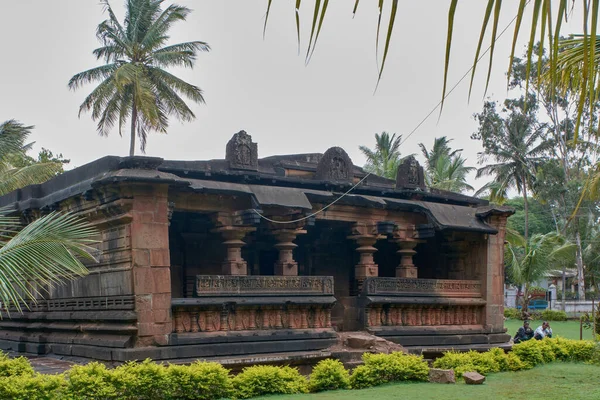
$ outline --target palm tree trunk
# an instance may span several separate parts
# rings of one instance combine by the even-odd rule
[[[130,147],[129,156],[134,156],[135,150],[135,141],[137,117],[137,110],[135,102],[134,102],[132,107],[131,124],[131,130]]]
[[[583,264],[582,255],[581,238],[580,233],[578,228],[576,234],[576,243],[577,247],[576,252],[577,276],[578,282],[578,292],[579,300],[585,300],[585,288]]]
[[[530,284],[526,283],[523,287],[522,316],[524,320],[526,318],[524,317],[528,314],[529,296],[529,285]]]
[[[523,191],[524,205],[525,222],[524,227],[524,237],[526,244],[528,241],[528,236],[529,226],[528,228],[529,217],[528,212],[529,212],[528,208],[527,187],[525,183],[523,183],[523,188],[522,193]]]

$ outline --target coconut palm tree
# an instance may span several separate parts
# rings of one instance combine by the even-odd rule
[[[141,151],[145,151],[147,135],[150,131],[166,133],[170,115],[175,115],[180,121],[190,121],[196,117],[181,96],[184,96],[196,103],[204,103],[204,99],[200,88],[186,82],[165,70],[170,67],[193,68],[198,51],[209,51],[209,47],[205,42],[197,41],[168,45],[169,37],[167,33],[176,22],[185,20],[191,11],[189,8],[171,4],[163,10],[161,6],[164,0],[127,0],[126,5],[126,15],[122,25],[117,19],[108,1],[103,0],[109,18],[101,23],[97,29],[97,35],[103,45],[92,52],[98,60],[104,59],[104,65],[76,74],[69,81],[69,88],[74,90],[88,83],[99,82],[98,86],[89,94],[81,105],[79,113],[90,111],[93,119],[98,121],[97,130],[100,135],[106,136],[117,123],[120,135],[125,121],[130,120],[130,156],[134,156],[136,134],[139,138]]]
[[[444,136],[439,138],[434,138],[434,144],[430,152],[422,142],[419,145],[425,158],[425,178],[429,187],[456,192],[462,192],[468,190],[474,190],[472,186],[468,185],[466,181],[467,176],[470,172],[475,170],[475,168],[465,166],[466,160],[460,155],[461,149],[452,150],[449,144],[452,140]]]
[[[423,155],[425,158],[425,168],[428,170],[434,170],[438,159],[443,155],[454,157],[458,153],[462,151],[462,149],[452,150],[449,144],[453,139],[449,139],[445,136],[434,139],[434,143],[432,149],[429,151],[423,143],[419,143],[419,146]]]
[[[86,222],[70,214],[52,213],[38,219],[21,229],[19,219],[8,216],[9,209],[0,209],[0,310],[8,311],[13,307],[20,311],[23,304],[28,301],[36,301],[49,287],[65,280],[85,275],[87,270],[80,260],[85,259],[93,260],[91,244],[95,241],[96,231]],[[38,163],[22,168],[12,168],[10,160],[24,155],[31,145],[24,144],[32,128],[10,119],[0,125],[0,196],[25,185],[40,183],[54,176],[62,166],[60,162]]]
[[[19,188],[29,185],[41,183],[55,176],[58,172],[62,171],[62,163],[58,162],[48,162],[36,163],[20,168],[15,166],[15,161],[24,158],[26,153],[31,147],[33,143],[26,144],[27,139],[31,132],[33,126],[27,126],[15,120],[9,120],[0,124],[0,196]]]
[[[468,173],[475,170],[477,168],[465,166],[466,159],[459,155],[453,157],[443,154],[437,159],[434,169],[433,169],[426,174],[427,183],[429,187],[444,190],[461,193],[465,191],[474,191],[473,187],[466,183]]]
[[[398,167],[401,163],[402,159],[399,147],[402,140],[402,134],[396,137],[395,133],[391,135],[385,131],[380,134],[375,133],[375,149],[371,149],[365,146],[359,146],[360,150],[368,160],[363,169],[376,175],[395,180]]]
[[[563,236],[555,232],[551,232],[544,235],[539,234],[533,235],[527,242],[522,238],[518,241],[513,237],[507,243],[505,250],[505,259],[509,269],[509,273],[513,282],[522,287],[523,293],[523,305],[522,310],[525,314],[528,308],[530,289],[536,282],[544,278],[546,273],[558,265],[563,265],[574,264],[576,248],[575,244],[570,243],[565,240]]]
[[[484,143],[484,152],[479,154],[479,162],[484,164],[490,157],[494,162],[478,169],[476,174],[477,178],[487,175],[493,177],[493,183],[483,187],[491,188],[496,197],[505,198],[508,190],[514,187],[524,200],[525,223],[524,232],[525,240],[528,240],[528,190],[532,188],[535,177],[534,175],[538,165],[546,160],[545,156],[552,147],[552,142],[543,138],[546,127],[536,123],[528,114],[512,109],[509,115],[504,119],[490,113],[485,119],[497,118],[494,123],[482,122],[479,134]],[[479,118],[483,120],[483,112]]]

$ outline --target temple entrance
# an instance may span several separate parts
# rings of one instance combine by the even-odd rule
[[[307,229],[307,234],[297,239],[298,248],[296,250],[301,273],[305,270],[305,275],[318,276],[332,276],[334,280],[334,295],[337,301],[332,310],[332,326],[339,331],[346,330],[355,330],[358,313],[348,310],[355,307],[356,299],[354,267],[358,259],[354,243],[348,237],[350,230],[350,223],[337,221],[316,221],[314,226]]]

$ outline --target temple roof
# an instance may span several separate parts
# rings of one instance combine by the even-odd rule
[[[438,230],[449,229],[495,233],[495,229],[484,223],[483,219],[493,213],[512,213],[510,209],[493,207],[485,200],[450,192],[427,188],[424,181],[423,169],[413,157],[406,158],[398,169],[396,181],[372,174],[353,164],[346,152],[341,147],[333,147],[322,153],[280,155],[258,158],[258,146],[246,132],[240,130],[227,144],[225,159],[197,161],[181,161],[150,157],[125,157],[107,156],[64,173],[42,184],[28,186],[0,197],[0,207],[7,207],[13,211],[50,208],[66,199],[85,194],[101,186],[123,182],[138,182],[167,184],[188,191],[248,196],[255,208],[281,207],[298,210],[311,210],[317,206],[333,202],[372,208],[409,210],[426,214]]]
[[[166,161],[159,158],[139,157],[129,157],[123,158],[108,156],[67,172],[43,184],[29,186],[0,197],[0,207],[8,207],[15,211],[24,211],[28,209],[42,209],[74,196],[81,195],[97,187],[120,182],[142,182],[167,184],[196,192],[244,196],[249,196],[255,208],[282,207],[304,210],[312,210],[314,204],[330,203],[351,188],[353,184],[311,179],[307,177],[290,177],[276,171],[283,164],[302,162],[280,156],[259,160],[259,171],[240,171],[228,169],[223,160],[197,161]],[[496,233],[495,229],[483,222],[481,218],[496,210],[503,213],[509,211],[488,206],[487,202],[459,194],[396,188],[391,180],[371,175],[353,190],[340,199],[338,203],[374,208],[402,210],[425,213],[438,231],[448,229],[489,233]],[[367,175],[361,168],[354,166],[354,172],[359,178]],[[303,162],[303,166],[309,171],[315,168],[315,162]]]

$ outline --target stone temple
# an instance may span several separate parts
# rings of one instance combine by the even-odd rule
[[[105,157],[67,172],[43,184],[29,186],[0,197],[0,205],[27,221],[54,210],[72,211],[92,222],[99,229],[99,262],[89,264],[90,275],[51,289],[45,298],[31,304],[23,314],[13,313],[0,319],[0,348],[20,352],[74,356],[111,361],[222,357],[321,350],[335,342],[336,331],[365,331],[395,342],[414,352],[454,348],[461,349],[506,346],[510,338],[503,328],[504,241],[506,220],[512,211],[473,197],[426,188],[422,169],[414,158],[407,159],[400,167],[395,181],[368,174],[353,164],[344,149],[335,146],[322,153],[258,157],[258,146],[244,130],[233,135],[226,148],[225,159],[202,161],[171,161],[148,157]]]

